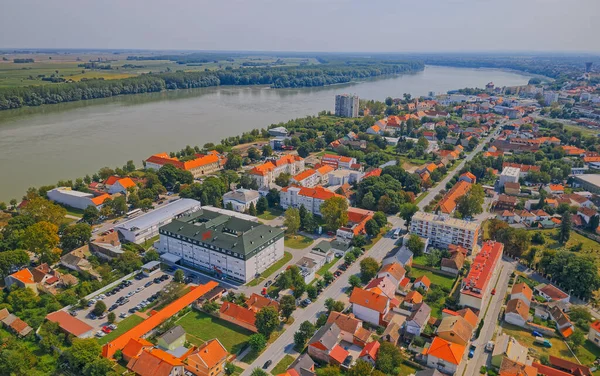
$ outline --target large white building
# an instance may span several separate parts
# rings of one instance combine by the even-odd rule
[[[294,186],[290,186],[282,189],[280,193],[280,204],[283,209],[286,209],[290,207],[297,208],[304,206],[307,210],[315,215],[321,216],[320,207],[327,199],[334,197],[344,197],[325,188],[318,186],[313,188]]]
[[[275,180],[281,173],[287,173],[293,176],[304,170],[305,166],[304,159],[296,155],[287,155],[276,160],[270,160],[261,165],[255,167],[248,172],[251,177],[255,180],[259,188],[267,186],[275,182]]]
[[[505,183],[509,182],[514,183],[518,183],[519,181],[520,173],[520,169],[515,167],[504,167],[501,174],[499,178],[499,185],[501,188],[504,187]]]
[[[260,196],[258,191],[240,188],[234,191],[227,192],[223,196],[223,204],[226,208],[228,204],[231,204],[233,210],[239,212],[243,212],[250,209],[251,204],[257,205],[258,200]]]
[[[69,187],[58,187],[47,192],[47,196],[50,200],[60,204],[74,208],[83,210],[90,206],[100,208],[106,199],[110,198],[110,195],[104,194],[96,197],[91,193],[82,192],[73,190]]]
[[[335,115],[343,117],[358,117],[359,107],[359,100],[358,96],[354,95],[344,94],[336,95],[335,100]]]
[[[437,215],[420,211],[413,215],[411,222],[410,229],[410,234],[416,234],[421,237],[429,239],[429,242],[432,246],[446,248],[452,244],[458,245],[471,250],[476,246],[480,227],[479,223],[452,218],[446,215]]]
[[[284,234],[283,230],[214,211],[201,210],[187,216],[181,217],[160,228],[160,242],[159,251],[163,258],[172,263],[176,263],[216,273],[218,277],[222,277],[245,283],[253,279],[282,257],[284,253]]]
[[[115,227],[119,234],[120,239],[128,242],[141,243],[157,235],[160,227],[170,222],[174,219],[182,215],[197,211],[201,208],[200,202],[192,199],[183,198],[172,202],[157,209],[151,211],[145,214],[122,223]]]

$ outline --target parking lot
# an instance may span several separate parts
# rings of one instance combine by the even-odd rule
[[[96,301],[101,300],[106,304],[107,310],[103,318],[93,318],[91,313],[94,308],[95,302],[85,309],[77,310],[77,318],[92,326],[95,333],[104,326],[108,325],[107,316],[109,312],[114,312],[117,318],[117,323],[124,318],[135,313],[129,311],[134,307],[139,306],[143,301],[147,301],[150,297],[162,290],[172,281],[172,277],[160,271],[149,276],[146,276],[139,280],[134,278],[128,281],[129,286],[124,286],[117,292],[109,296],[104,292],[105,298],[99,299],[102,296],[94,297]],[[169,279],[160,281],[156,283],[152,282],[157,278],[160,279],[163,275],[167,275]],[[120,298],[120,305],[118,302]],[[109,310],[113,307],[112,311]]]

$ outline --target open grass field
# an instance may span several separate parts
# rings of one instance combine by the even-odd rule
[[[257,216],[259,218],[265,220],[272,220],[280,216],[284,213],[282,210],[274,208],[268,208],[264,213]]]
[[[451,290],[454,283],[455,279],[450,277],[434,273],[430,271],[418,269],[416,268],[412,268],[410,273],[412,277],[418,278],[423,275],[427,276],[430,279],[431,283],[438,286],[448,288],[446,289]]]
[[[303,249],[309,246],[313,243],[312,239],[303,235],[297,234],[298,235],[290,236],[285,236],[284,241],[284,245],[289,248],[296,249]]]
[[[248,286],[256,286],[260,284],[270,276],[277,270],[283,266],[287,263],[293,258],[292,254],[288,252],[284,252],[283,258],[275,263],[270,267],[265,270],[261,275],[248,283]]]
[[[277,375],[284,373],[285,373],[288,368],[293,362],[296,359],[290,355],[285,355],[283,359],[273,368],[272,373],[272,374]]]
[[[552,348],[546,348],[534,343],[534,336],[532,336],[531,332],[525,330],[517,326],[503,322],[501,325],[502,332],[515,338],[520,344],[529,348],[539,355],[543,354],[556,356],[577,363],[577,361],[563,340],[557,337],[551,338],[546,337],[552,344]]]
[[[600,261],[600,243],[588,238],[573,231],[571,231],[570,239],[564,246],[557,241],[556,237],[558,233],[558,229],[537,230],[536,232],[541,232],[545,238],[545,244],[541,245],[534,244],[532,245],[540,250],[539,255],[545,250],[569,250],[580,243],[582,244],[581,251],[576,252],[579,254],[588,254]]]
[[[196,345],[200,345],[206,341],[217,337],[223,345],[230,353],[235,354],[239,352],[244,346],[252,333],[249,331],[228,322],[196,310],[192,310],[177,321],[177,324],[182,326],[185,330],[187,334],[187,340]]]
[[[136,315],[132,315],[128,317],[117,323],[117,329],[103,337],[98,339],[98,342],[103,345],[109,342],[141,323],[144,319]]]

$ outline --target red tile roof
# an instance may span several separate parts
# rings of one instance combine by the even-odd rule
[[[12,274],[9,276],[25,284],[31,284],[35,283],[33,277],[33,275],[29,269],[25,268]]]
[[[141,338],[131,338],[124,348],[122,350],[122,354],[127,358],[131,359],[139,356],[144,348],[147,347],[149,348],[155,346],[150,342]]]
[[[513,287],[511,291],[511,295],[514,294],[518,294],[520,293],[524,295],[530,302],[533,296],[533,292],[532,290],[527,284],[523,283],[518,283],[513,286]]]
[[[308,169],[294,176],[293,177],[292,179],[298,182],[301,182],[307,178],[315,174],[317,172],[313,169]]]
[[[77,337],[92,330],[93,327],[78,319],[72,316],[64,311],[60,310],[49,314],[46,317],[49,321],[58,323],[60,328],[66,332],[71,334]]]
[[[173,367],[179,367],[183,366],[183,362],[178,358],[160,349],[154,348],[142,351],[142,352],[138,358],[134,358],[129,361],[127,368],[136,373],[136,375],[143,376],[169,376],[172,372]]]
[[[461,180],[456,183],[440,201],[438,207],[442,213],[451,214],[455,209],[457,205],[457,200],[471,190],[472,184],[463,180]]]
[[[388,309],[389,299],[383,295],[361,289],[362,288],[355,287],[352,292],[350,299],[350,303],[365,307],[378,312],[383,313]]]
[[[110,198],[111,198],[111,196],[107,194],[103,194],[103,195],[98,196],[91,199],[92,203],[97,206],[98,206],[104,203],[104,201]]]
[[[228,355],[227,351],[218,339],[213,339],[205,343],[200,347],[196,353],[192,354],[189,358],[197,358],[196,362],[203,363],[210,369],[214,367],[218,364],[224,361]]]
[[[192,288],[190,292],[171,303],[164,308],[148,318],[119,337],[104,345],[102,351],[102,355],[107,358],[111,358],[117,350],[123,349],[131,338],[140,338],[164,322],[211,290],[219,285],[214,281],[209,281],[208,283],[201,285]]]
[[[380,347],[380,343],[378,341],[374,341],[366,344],[366,345],[361,352],[359,356],[360,357],[362,358],[363,356],[368,355],[371,359],[376,360],[377,358],[377,353]]]
[[[424,275],[420,277],[416,278],[413,284],[414,285],[420,282],[428,288],[430,287],[431,283],[431,282],[427,276],[425,275]]]
[[[332,349],[329,354],[329,357],[341,364],[346,358],[349,354],[350,353],[338,344],[336,344]]]
[[[461,362],[462,355],[464,354],[466,347],[458,344],[449,342],[439,337],[435,337],[430,346],[427,350],[427,355],[433,356],[437,358],[445,361],[452,364],[457,365]]]
[[[591,376],[592,374],[589,367],[584,366],[567,360],[550,355],[549,360],[550,365],[556,368],[568,371],[575,375],[587,376]]]
[[[480,296],[482,291],[484,291],[492,275],[493,271],[498,259],[501,257],[504,246],[502,243],[490,241],[487,241],[476,256],[466,277],[463,282],[464,287],[461,292],[470,295]]]
[[[241,322],[254,326],[256,318],[253,310],[239,306],[239,305],[229,302],[224,302],[220,308],[220,312],[222,315],[226,315],[231,317]]]

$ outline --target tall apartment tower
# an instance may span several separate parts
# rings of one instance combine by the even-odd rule
[[[335,102],[335,115],[343,117],[358,117],[359,105],[359,98],[355,95],[343,94],[341,95],[336,95]]]

